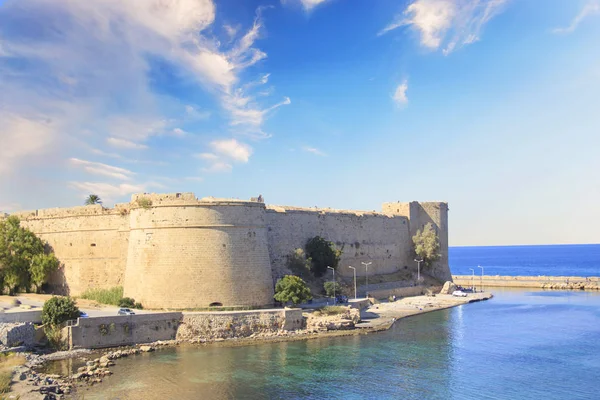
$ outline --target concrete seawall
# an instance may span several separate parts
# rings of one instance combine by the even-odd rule
[[[600,290],[600,277],[587,277],[560,276],[483,276],[459,275],[453,275],[453,281],[458,285],[469,287],[473,284],[477,288],[484,287],[516,287],[529,288],[579,290]]]

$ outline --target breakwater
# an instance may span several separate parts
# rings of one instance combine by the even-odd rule
[[[576,290],[600,290],[600,277],[594,277],[553,276],[489,276],[453,275],[453,280],[455,284],[467,287],[475,286],[477,288],[484,287],[505,287],[528,288],[551,289]]]

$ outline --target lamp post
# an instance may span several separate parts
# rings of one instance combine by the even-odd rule
[[[366,280],[366,296],[368,299],[368,266],[373,263],[371,262],[366,263],[364,262],[360,262],[365,266],[366,270],[366,276],[365,274]]]
[[[484,271],[484,267],[478,266],[478,268],[481,268],[481,273],[480,284],[480,288],[483,293],[483,279]]]
[[[335,277],[335,269],[329,266],[327,266],[327,268],[332,270],[333,274],[333,296],[334,306],[336,303],[335,288],[336,284]]]
[[[472,289],[474,289],[474,269],[472,268],[469,269],[472,271]]]
[[[423,262],[423,259],[414,259],[414,261],[416,261],[418,265],[418,273],[417,282],[421,281],[420,280],[420,263]]]
[[[356,269],[355,267],[349,266],[349,268],[353,269],[354,273],[354,286],[355,296],[355,300],[357,299],[357,295],[356,282]]]

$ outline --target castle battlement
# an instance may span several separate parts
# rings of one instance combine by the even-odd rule
[[[265,205],[261,197],[249,200],[209,197],[197,198],[194,193],[143,193],[132,195],[130,202],[107,208],[97,205],[39,210],[16,213],[22,224],[48,242],[62,264],[60,271],[51,278],[50,284],[58,291],[78,295],[90,288],[124,287],[124,294],[149,307],[178,309],[204,307],[214,304],[229,306],[259,306],[272,304],[275,280],[288,273],[287,258],[298,248],[303,248],[310,238],[319,235],[333,242],[343,250],[338,273],[350,277],[349,265],[361,266],[361,262],[372,262],[368,274],[384,274],[415,268],[411,237],[427,223],[432,223],[439,234],[442,258],[428,273],[442,280],[451,279],[447,261],[447,204],[442,202],[383,203],[381,212]],[[362,267],[356,274],[364,275]]]

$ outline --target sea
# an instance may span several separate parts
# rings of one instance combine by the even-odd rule
[[[474,272],[477,276],[481,274],[481,266],[485,275],[518,276],[563,276],[596,277],[600,276],[600,244],[587,244],[583,245],[544,245],[522,246],[493,246],[471,247],[449,247],[449,265],[453,275],[470,275]]]
[[[598,399],[600,391],[600,292],[493,288],[494,299],[398,320],[390,330],[374,334],[255,345],[242,347],[177,347],[118,360],[112,376],[105,378],[103,383],[79,394],[86,399],[412,399],[512,399]],[[467,274],[463,269],[479,265],[484,266],[486,274],[511,275],[543,275],[598,276],[599,245],[571,246],[465,247],[450,249],[450,262],[453,274]]]

